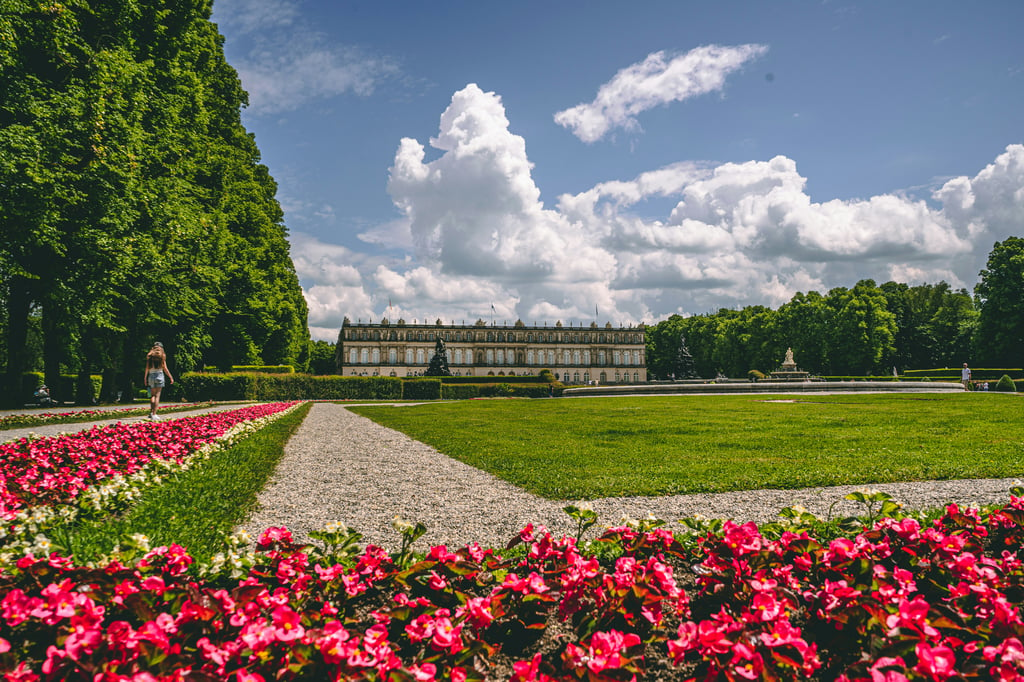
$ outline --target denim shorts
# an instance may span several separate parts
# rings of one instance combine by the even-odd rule
[[[164,387],[165,383],[165,377],[162,370],[154,370],[148,372],[147,382],[147,386],[151,389]]]

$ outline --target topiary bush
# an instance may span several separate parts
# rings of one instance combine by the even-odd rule
[[[1014,382],[1008,374],[1004,374],[997,383],[994,388],[995,391],[1008,392],[1016,392],[1016,387]]]
[[[480,396],[480,390],[479,385],[473,384],[453,384],[443,383],[442,388],[442,398],[448,400],[456,400],[476,398]]]
[[[442,384],[440,378],[426,378],[424,379],[404,380],[402,386],[402,398],[408,400],[434,400],[442,398]]]

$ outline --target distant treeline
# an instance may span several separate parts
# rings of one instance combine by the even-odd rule
[[[760,305],[688,317],[675,315],[647,329],[647,364],[649,375],[660,380],[681,376],[684,363],[680,354],[680,339],[684,336],[697,374],[708,379],[719,373],[732,377],[744,377],[751,369],[766,373],[779,368],[787,349],[792,347],[797,365],[810,373],[828,375],[892,375],[892,371],[959,366],[963,363],[994,367],[1021,367],[1024,362],[1024,239],[1012,237],[994,246],[973,296],[964,289],[954,290],[945,282],[915,286],[890,281],[879,286],[872,280],[859,281],[853,288],[838,287],[823,295],[817,292],[799,293],[776,311]]]
[[[130,396],[141,381],[144,352],[153,341],[162,340],[170,355],[172,373],[212,366],[279,364],[308,367],[310,358],[307,310],[293,266],[274,183],[239,115],[247,97],[233,68],[225,61],[220,33],[210,19],[211,3],[152,0],[86,0],[65,4],[9,0],[0,14],[0,260],[0,362],[4,369],[0,397],[15,404],[21,372],[43,369],[48,384],[59,391],[61,372],[76,373],[84,384],[92,374],[102,374],[104,397]]]

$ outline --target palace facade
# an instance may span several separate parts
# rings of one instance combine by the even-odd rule
[[[489,325],[480,319],[474,325],[446,325],[439,320],[434,324],[409,324],[400,319],[394,324],[385,319],[378,323],[353,323],[346,317],[336,343],[341,374],[348,376],[419,376],[425,372],[435,351],[436,341],[440,338],[445,342],[449,366],[453,375],[487,377],[535,375],[545,368],[551,370],[557,380],[570,384],[609,383],[638,383],[647,381],[644,325],[615,327],[608,323],[601,329],[595,322],[587,326],[563,326],[560,321],[551,326],[528,326],[519,320],[513,325]]]

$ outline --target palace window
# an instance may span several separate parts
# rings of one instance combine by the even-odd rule
[[[388,348],[388,363],[394,365],[397,361],[397,349],[393,348]]]
[[[496,352],[496,364],[501,365],[505,365],[505,355],[503,349],[497,349]]]
[[[365,348],[362,348],[360,354],[360,362],[363,364],[368,364],[369,360],[369,349]]]
[[[526,364],[532,366],[534,363],[534,351],[532,350],[528,350],[527,353],[527,357]]]
[[[421,364],[419,365],[425,364],[426,360],[425,359],[425,353],[424,349],[420,348],[416,350],[416,364]]]
[[[617,366],[621,365],[621,356],[620,351],[616,350],[613,353],[613,358],[612,362],[613,366]]]
[[[606,355],[605,351],[601,350],[598,353],[598,365],[602,366],[606,366]]]
[[[589,350],[585,350],[583,353],[583,364],[589,366],[591,363],[591,354]]]
[[[555,363],[555,354],[553,350],[548,350],[547,353],[548,360],[548,364],[554,365]]]
[[[581,363],[581,355],[579,351],[573,351],[572,357],[573,363],[573,365],[580,365]]]
[[[413,364],[414,360],[414,350],[410,348],[405,350],[405,364],[409,365]]]
[[[457,365],[462,364],[462,349],[455,349],[453,352],[453,363]]]
[[[350,348],[349,355],[349,364],[353,365],[358,363],[358,352],[356,348]]]
[[[380,364],[380,352],[379,348],[373,348],[372,351],[372,364]]]

